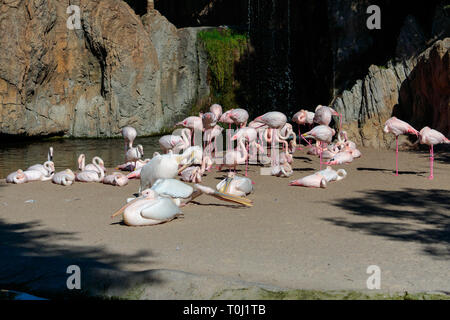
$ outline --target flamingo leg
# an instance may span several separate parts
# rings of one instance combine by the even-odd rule
[[[246,162],[246,168],[245,175],[246,177],[248,176],[248,172],[249,156],[249,142],[246,142],[247,155]]]
[[[431,145],[430,150],[430,174],[429,179],[432,180],[434,178],[433,173],[434,154],[434,150],[433,145]]]
[[[300,126],[298,123],[298,127],[299,143],[299,147],[298,145],[297,150],[303,150],[303,148],[301,146],[301,137],[300,139],[301,135]]]
[[[228,138],[228,149],[230,152],[231,148],[231,123],[229,123]],[[229,169],[229,172],[231,172],[231,166]],[[236,167],[234,167],[234,172],[236,171]]]
[[[320,170],[322,170],[322,151],[323,153],[322,146],[322,142],[319,142],[320,147],[319,148],[320,165]]]
[[[398,136],[396,136],[396,176],[398,176]]]

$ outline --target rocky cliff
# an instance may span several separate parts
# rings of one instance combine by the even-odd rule
[[[177,29],[156,11],[152,10],[140,17],[122,0],[91,1],[87,0],[1,0],[0,8],[0,133],[7,134],[40,135],[61,134],[78,137],[106,137],[118,135],[121,127],[128,125],[135,126],[140,135],[156,133],[185,113],[200,98],[208,94],[205,54],[197,45],[197,28]],[[67,27],[67,21],[74,11],[68,11],[69,5],[77,5],[80,9],[80,28],[72,30]]]

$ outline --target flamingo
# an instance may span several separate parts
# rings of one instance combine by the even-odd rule
[[[257,131],[255,128],[249,127],[242,127],[233,135],[231,139],[232,141],[237,140],[244,139],[245,143],[247,144],[246,149],[247,153],[246,164],[246,170],[245,175],[247,178],[248,172],[248,166],[250,154],[249,153],[249,148],[252,147],[252,151],[262,150],[263,153],[264,151],[261,145],[256,142],[258,135]],[[255,159],[256,154],[254,152],[252,155],[252,159]]]
[[[227,177],[217,184],[216,188],[219,192],[233,195],[235,196],[244,197],[249,194],[253,191],[253,184],[252,180],[246,177],[239,176],[234,172],[229,172]]]
[[[278,134],[275,135],[272,134],[272,150],[274,150],[279,137],[279,130],[284,127],[287,121],[287,117],[283,113],[276,111],[272,111],[258,117],[253,121],[262,123],[262,125],[267,125],[270,129],[271,132],[274,131]],[[276,167],[277,165],[274,152],[272,152],[272,157],[271,166]]]
[[[166,135],[162,136],[159,140],[159,144],[164,153],[168,153],[172,149],[174,153],[178,153],[181,150],[188,148],[191,144],[190,142],[191,138],[191,133],[190,129],[186,128],[185,128],[181,130],[181,136],[177,135]]]
[[[143,190],[143,191],[141,196],[135,199],[130,201],[123,207],[111,216],[111,218],[123,213],[124,223],[129,226],[139,226],[154,225],[170,221],[181,215],[181,212],[179,208],[170,198],[162,197],[155,191],[150,189]]]
[[[189,116],[182,121],[177,123],[175,126],[182,126],[191,130],[192,144],[190,145],[194,145],[194,135],[195,131],[199,131],[202,132],[203,130],[203,122],[202,117],[198,116]]]
[[[420,132],[419,133],[419,140],[421,144],[426,144],[430,146],[430,176],[428,177],[430,180],[434,178],[433,173],[434,151],[434,145],[443,143],[448,144],[450,143],[450,140],[445,137],[442,133],[436,130],[432,129],[427,126],[423,128],[422,128]]]
[[[128,184],[128,177],[125,175],[121,173],[117,172],[113,172],[113,173],[104,177],[103,182],[105,184],[109,184],[115,186],[124,186]]]
[[[137,162],[140,158],[141,159],[144,154],[143,146],[140,144],[135,147],[130,148],[126,153],[126,157],[125,157],[127,162],[134,162],[136,168]]]
[[[222,114],[222,107],[218,104],[213,104],[210,108],[210,112],[212,112],[216,117],[216,119],[220,119],[220,118]]]
[[[131,162],[131,161],[124,164],[120,165],[116,167],[117,170],[128,171],[132,171],[137,170],[141,168],[150,161],[150,159],[146,159],[144,160],[140,159],[135,162],[137,163]]]
[[[47,171],[47,173],[43,173],[42,171],[38,170],[27,170],[22,173],[26,176],[26,182],[39,181],[47,181],[51,180],[54,175],[54,171]]]
[[[341,123],[342,115],[340,114],[332,108],[331,108],[327,106],[318,105],[316,108],[314,117],[313,122],[322,125],[329,125],[333,116],[337,116],[340,118],[339,125],[339,132],[341,128]]]
[[[232,108],[221,115],[219,122],[226,124],[228,124],[228,132],[227,137],[228,135],[227,148],[227,152],[231,150],[232,149],[231,140],[231,124],[235,123],[233,119],[231,117],[231,113],[233,110]]]
[[[105,174],[104,170],[97,164],[92,164],[95,166],[95,170],[84,170],[76,174],[76,181],[85,182],[102,182],[104,178]]]
[[[248,112],[244,109],[239,108],[231,110],[229,116],[233,121],[236,125],[238,127],[242,128],[246,126],[249,116]]]
[[[327,168],[316,173],[294,181],[290,182],[289,186],[299,186],[319,188],[326,188],[328,182],[337,181],[344,179],[347,175],[347,173],[344,169],[340,169],[336,171],[329,166]]]
[[[93,157],[92,162],[93,163],[85,165],[85,156],[84,154],[80,154],[77,161],[78,161],[78,167],[80,171],[86,171],[84,170],[93,171],[101,170],[97,172],[101,171],[105,172],[106,170],[104,165],[104,161],[99,157],[97,156]]]
[[[203,156],[202,148],[199,146],[191,146],[184,151],[182,155],[184,159],[179,164],[184,165],[188,163],[198,164],[199,166],[202,162]],[[191,159],[190,158],[189,160],[190,156],[192,156]]]
[[[341,151],[337,153],[336,153],[330,161],[326,162],[327,165],[334,165],[347,164],[352,162],[354,158],[352,152],[350,151]]]
[[[137,132],[134,128],[130,126],[127,126],[121,129],[121,133],[124,138],[125,142],[125,152],[126,154],[127,150],[133,147],[133,143],[135,139],[137,136]]]
[[[186,182],[199,183],[202,181],[202,177],[205,171],[212,166],[212,161],[209,156],[205,155],[203,158],[201,166],[191,166],[185,169],[179,173],[181,177],[182,180]]]
[[[244,205],[245,206],[252,206],[252,200],[242,197],[235,196],[225,193],[216,191],[209,187],[197,184],[193,186],[184,183],[176,179],[158,179],[154,184],[151,189],[155,191],[162,196],[171,198],[177,206],[181,207],[185,205],[202,194],[210,195],[221,200],[228,201]]]
[[[22,184],[27,182],[27,178],[25,175],[23,170],[20,169],[12,173],[7,176],[6,181],[7,183]]]
[[[238,164],[244,164],[248,156],[248,153],[244,143],[244,139],[240,139],[238,142],[238,146],[236,150],[228,150],[225,154],[224,159],[224,163],[220,164],[219,169],[220,170],[222,170],[222,167],[225,166],[231,168],[235,171]]]
[[[215,125],[215,126],[206,130],[205,131],[204,140],[208,142],[207,143],[205,150],[206,151],[208,155],[212,156],[212,153],[214,149],[216,153],[217,151],[217,137],[221,135],[223,129],[220,125]],[[212,141],[214,138],[214,146],[213,148]]]
[[[414,134],[418,137],[419,136],[419,132],[410,125],[407,123],[399,119],[394,116],[394,117],[389,118],[385,123],[384,129],[382,130],[386,133],[390,133],[395,135],[396,141],[396,176],[398,176],[398,137],[399,135],[408,134]]]
[[[67,169],[65,170],[57,173],[56,172],[52,178],[52,182],[56,184],[59,184],[64,186],[68,186],[72,185],[75,180],[75,175],[71,169]]]
[[[279,177],[288,177],[292,175],[293,174],[293,170],[291,166],[288,162],[283,162],[285,163],[280,163],[276,165],[271,167],[271,175]]]
[[[37,164],[32,166],[26,169],[28,170],[25,171],[40,171],[43,175],[47,175],[50,172],[54,172],[55,170],[54,162],[52,161],[47,161],[43,164]]]
[[[312,130],[302,135],[306,138],[312,138],[321,143],[320,147],[321,147],[319,152],[320,160],[320,170],[322,167],[322,143],[327,143],[325,144],[331,143],[332,139],[332,138],[335,134],[335,130],[325,125],[321,125],[314,127]]]
[[[295,113],[291,120],[296,123],[297,123],[298,129],[299,140],[299,144],[301,143],[300,139],[302,138],[304,139],[301,133],[300,129],[300,125],[304,125],[307,124],[312,125],[313,123],[315,113],[307,111],[303,109],[296,113]],[[302,147],[299,146],[298,150],[302,150]],[[310,144],[306,139],[304,140],[309,144]]]

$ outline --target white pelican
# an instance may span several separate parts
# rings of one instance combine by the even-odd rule
[[[190,156],[191,160],[180,169],[179,170],[179,166],[184,159],[190,155],[188,155],[181,155],[173,154],[170,150],[169,153],[162,155],[157,152],[154,153],[154,157],[145,165],[142,168],[140,174],[141,182],[139,192],[140,193],[141,191],[151,187],[156,180],[160,179],[169,178],[173,178],[179,173],[189,166],[192,160],[193,155]]]
[[[247,206],[252,206],[252,201],[248,199],[241,197],[235,196],[221,192],[216,191],[213,189],[202,185],[196,184],[192,186],[182,182],[176,179],[158,179],[153,185],[151,189],[157,192],[159,195],[169,197],[174,200],[175,204],[179,206],[183,206],[199,196],[203,193],[217,198],[221,200],[233,202],[241,204]]]
[[[244,197],[253,191],[253,184],[252,180],[246,177],[239,176],[234,172],[229,172],[227,177],[217,184],[216,188],[219,192],[233,195],[237,196]]]
[[[64,186],[68,186],[72,185],[75,179],[75,175],[72,170],[68,169],[65,170],[54,174],[54,175],[52,179],[52,182],[56,184],[59,184]]]
[[[169,198],[159,196],[158,193],[151,189],[147,189],[143,191],[141,196],[128,202],[125,206],[112,215],[112,219],[123,212],[124,216],[124,224],[131,226],[140,226],[153,225],[167,222],[172,220],[181,214],[179,207]]]

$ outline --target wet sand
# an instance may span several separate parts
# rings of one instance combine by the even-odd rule
[[[330,183],[326,189],[312,189],[288,186],[288,182],[312,173],[318,169],[318,159],[301,151],[296,152],[293,166],[294,174],[290,179],[259,175],[259,166],[250,166],[250,176],[255,182],[253,194],[249,196],[254,202],[253,208],[240,208],[204,195],[182,209],[184,217],[161,225],[144,227],[129,227],[122,224],[120,218],[111,220],[110,215],[124,204],[126,198],[137,192],[140,181],[133,181],[126,187],[116,187],[94,183],[77,183],[67,188],[47,182],[35,182],[22,185],[6,185],[3,179],[0,184],[0,286],[8,283],[31,282],[43,275],[69,264],[79,264],[83,270],[95,267],[132,272],[156,269],[178,270],[203,275],[214,275],[294,289],[341,290],[366,290],[367,266],[376,265],[381,268],[381,290],[391,292],[450,291],[450,164],[448,150],[435,151],[435,179],[430,182],[428,152],[399,152],[400,176],[394,177],[395,152],[361,149],[363,157],[348,165],[336,166],[347,170],[348,176],[342,181]],[[202,185],[215,186],[226,173],[214,171],[205,176]]]

